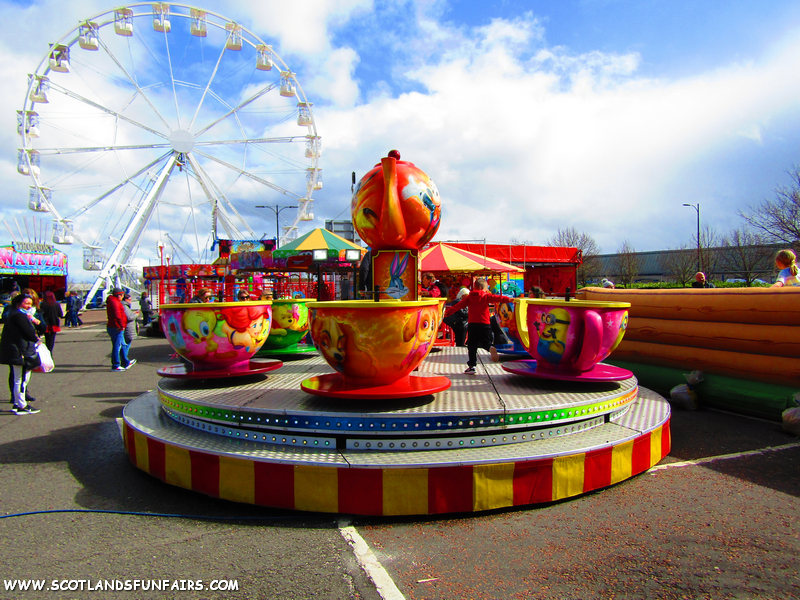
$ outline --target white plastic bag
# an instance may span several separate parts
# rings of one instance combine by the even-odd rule
[[[41,361],[41,365],[33,369],[34,372],[48,373],[52,371],[55,366],[51,353],[44,343],[40,343],[37,347],[37,352]]]
[[[797,406],[785,409],[782,413],[782,421],[784,430],[796,436],[800,436],[800,392],[794,395],[794,402]]]
[[[683,384],[673,387],[670,393],[670,397],[673,404],[687,410],[697,410],[698,406],[698,398],[694,387],[704,380],[703,375],[701,371],[694,371],[689,374],[684,374],[687,380],[687,384]]]

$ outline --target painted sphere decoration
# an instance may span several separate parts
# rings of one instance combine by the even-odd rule
[[[400,153],[394,150],[359,181],[354,191],[351,204],[352,221],[361,238],[374,250],[387,249],[420,249],[433,238],[439,227],[441,219],[441,201],[437,188],[429,176],[410,162],[400,160]]]
[[[250,360],[266,341],[270,331],[272,310],[270,301],[249,302],[197,303],[169,304],[160,306],[160,322],[168,342],[179,355],[191,362],[197,370],[212,370],[226,368],[246,367]]]

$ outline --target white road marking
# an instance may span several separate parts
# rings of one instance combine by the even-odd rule
[[[748,456],[763,454],[767,452],[771,452],[800,447],[800,442],[793,442],[793,443],[777,446],[764,448],[756,450],[728,454],[709,457],[693,460],[676,462],[659,465],[651,468],[650,472],[678,467],[693,466],[711,462],[718,460],[723,460]]]
[[[375,586],[377,591],[383,600],[405,600],[404,596],[399,590],[390,576],[374,555],[366,542],[360,535],[355,528],[349,525],[349,521],[343,520],[338,522],[341,534],[352,548],[358,562]]]

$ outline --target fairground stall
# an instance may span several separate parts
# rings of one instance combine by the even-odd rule
[[[265,290],[271,292],[274,298],[287,298],[298,297],[328,300],[353,298],[353,285],[357,268],[367,249],[356,245],[327,230],[318,228],[275,250],[240,252],[230,254],[230,270],[241,276],[249,274],[263,277]]]
[[[15,241],[9,246],[0,247],[0,280],[2,284],[1,293],[9,293],[15,289],[31,288],[41,295],[47,291],[52,291],[59,300],[63,299],[67,285],[68,267],[67,256],[49,244]]]
[[[469,243],[456,241],[446,243],[451,247],[485,256],[491,259],[504,262],[521,268],[522,272],[505,274],[494,279],[505,295],[514,295],[515,289],[521,288],[526,292],[535,286],[540,287],[547,295],[563,295],[569,287],[574,292],[577,287],[576,270],[583,262],[582,252],[578,248],[503,244],[489,244],[482,242]]]

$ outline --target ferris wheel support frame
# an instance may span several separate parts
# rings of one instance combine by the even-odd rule
[[[85,299],[83,306],[84,310],[104,282],[110,279],[113,273],[117,278],[119,269],[129,258],[132,249],[138,242],[155,208],[157,202],[163,191],[168,178],[177,163],[177,153],[173,153],[159,173],[147,195],[137,208],[127,227],[112,253],[104,263],[103,267]]]

